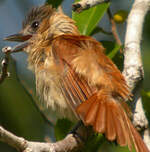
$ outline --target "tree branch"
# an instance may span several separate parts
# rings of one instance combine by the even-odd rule
[[[1,84],[8,75],[9,77],[9,73],[7,72],[9,60],[9,53],[11,49],[11,47],[4,47],[2,50],[3,53],[5,53],[4,57],[1,63],[2,67],[1,73],[0,76],[0,82]]]
[[[17,149],[18,150],[19,150],[23,151],[25,148],[25,146],[24,146],[26,142],[25,141],[24,139],[16,136],[6,130],[0,126],[0,141],[4,142]]]
[[[4,142],[15,148],[20,152],[44,152],[74,152],[80,150],[83,145],[83,141],[76,135],[78,134],[71,133],[73,134],[69,134],[62,140],[54,143],[50,143],[32,142],[28,141],[21,137],[18,137],[4,129],[4,128],[0,126],[0,141]],[[80,135],[83,135],[83,132],[87,134],[88,134],[88,129],[83,126],[82,125],[79,129],[80,131]],[[84,133],[84,137],[83,140],[85,138],[85,134]]]
[[[73,4],[72,7],[73,11],[78,12],[78,13],[83,11],[84,10],[88,9],[97,5],[101,3],[107,2],[110,0],[80,0],[82,1]]]
[[[144,140],[147,145],[149,148],[150,150],[150,134],[148,128],[148,121],[145,115],[144,110],[142,106],[142,100],[141,98],[139,89],[137,88],[136,88],[138,83],[142,80],[144,76],[143,67],[141,56],[141,49],[140,44],[142,37],[142,33],[144,21],[145,16],[149,9],[150,4],[150,0],[135,0],[133,4],[132,8],[128,17],[127,24],[126,34],[125,39],[124,58],[124,66],[123,75],[124,75],[128,85],[132,91],[133,90],[134,90],[136,87],[135,96],[136,97],[133,104],[134,104],[134,111],[133,122],[136,128],[137,127],[139,129],[144,131]],[[146,133],[146,138],[145,136]]]

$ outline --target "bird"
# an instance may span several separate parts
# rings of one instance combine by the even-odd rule
[[[25,18],[22,25],[22,30],[17,34],[11,35],[5,38],[5,40],[22,42],[13,50],[14,52],[25,51],[28,55],[28,68],[35,73],[36,91],[45,105],[57,113],[58,118],[67,118],[72,121],[76,121],[81,120],[85,126],[91,126],[96,133],[102,133],[110,141],[116,141],[121,146],[128,146],[130,152],[132,151],[134,146],[137,152],[149,152],[139,133],[137,132],[130,119],[130,109],[127,104],[126,101],[131,99],[132,95],[123,75],[111,59],[108,58],[105,54],[105,49],[101,43],[89,36],[81,35],[74,21],[62,12],[52,7],[51,5],[46,4],[41,6],[33,7],[29,12]]]

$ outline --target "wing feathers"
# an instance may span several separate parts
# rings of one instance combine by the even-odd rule
[[[54,39],[52,44],[52,48],[55,53],[54,57],[56,61],[56,65],[61,68],[60,73],[61,77],[60,84],[62,92],[67,102],[70,106],[74,113],[80,117],[86,125],[92,125],[94,130],[99,133],[104,133],[107,138],[112,141],[115,140],[122,146],[128,146],[130,151],[132,151],[134,143],[137,152],[149,152],[137,131],[136,131],[127,115],[128,115],[129,111],[125,103],[123,104],[118,100],[121,98],[124,100],[130,99],[131,95],[127,85],[124,78],[120,72],[110,59],[103,54],[104,49],[97,41],[89,37],[84,36],[80,36],[62,35]],[[86,53],[89,51],[90,55]]]
[[[93,124],[95,121],[97,113],[99,106],[99,102],[98,104],[96,99],[91,105],[91,107],[89,109],[85,118],[85,123],[88,124]]]
[[[99,107],[98,112],[95,123],[94,128],[96,132],[99,132],[104,133],[105,132],[106,122],[106,107],[104,103],[102,102],[101,102]]]
[[[112,112],[113,117],[116,131],[118,145],[119,144],[122,146],[126,146],[127,145],[126,138],[126,132],[123,121],[120,115],[120,110],[115,107],[113,107]]]
[[[84,121],[86,116],[87,110],[88,112],[93,102],[94,99],[95,101],[96,98],[88,98],[90,99],[88,100],[84,101],[82,104],[84,108],[84,110],[82,107],[78,106],[77,112],[81,114],[80,116],[84,122],[86,121]],[[89,100],[91,99],[93,100],[91,100]],[[89,103],[86,103],[87,102]]]
[[[106,126],[106,137],[111,141],[115,140],[116,136],[116,129],[114,123],[114,115],[112,115],[112,109],[111,104],[110,106],[108,102],[107,105],[108,103],[107,108],[107,116],[106,121],[107,119]]]
[[[136,130],[133,126],[125,111],[124,112],[124,107],[121,105],[119,101],[115,101],[112,97],[108,96],[107,95],[107,94],[102,91],[98,94],[95,94],[86,101],[79,105],[77,109],[77,113],[82,117],[84,122],[85,122],[85,125],[92,125],[94,130],[99,133],[104,133],[107,138],[107,139],[111,141],[116,140],[119,145],[122,146],[128,146],[129,150],[132,151],[134,146],[137,152],[149,152],[149,151],[146,146],[142,140],[142,139]],[[84,108],[87,107],[89,108]]]

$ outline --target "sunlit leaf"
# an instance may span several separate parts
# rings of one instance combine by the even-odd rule
[[[100,4],[94,7],[84,11],[79,14],[74,12],[72,13],[72,17],[76,22],[76,26],[77,24],[79,31],[82,33],[80,34],[86,35],[90,35],[93,30],[102,18],[103,16],[110,4],[108,3],[102,3],[104,4]]]

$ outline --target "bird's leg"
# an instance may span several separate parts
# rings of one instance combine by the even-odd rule
[[[82,121],[78,121],[78,122],[69,133],[69,134],[73,134],[74,136],[78,138],[84,142],[86,141],[88,137],[92,134],[92,129],[93,128],[84,126],[83,122]]]

